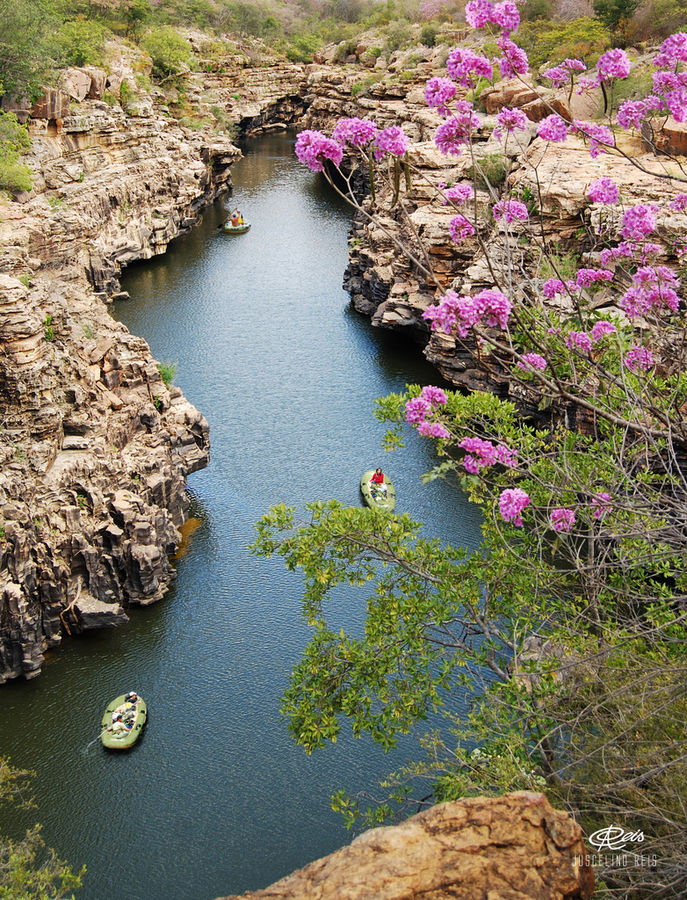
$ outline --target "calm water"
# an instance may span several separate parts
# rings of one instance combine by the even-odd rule
[[[89,870],[80,899],[201,900],[263,886],[351,839],[327,803],[335,788],[373,789],[377,780],[416,751],[410,738],[392,755],[349,735],[310,758],[292,744],[278,711],[279,697],[308,636],[299,616],[300,580],[277,562],[256,561],[244,549],[253,538],[252,524],[271,504],[281,500],[301,506],[309,500],[332,497],[359,505],[359,474],[380,463],[395,482],[399,507],[426,522],[427,531],[454,543],[476,544],[479,514],[458,495],[438,482],[422,487],[419,476],[433,464],[430,444],[411,438],[407,450],[384,456],[379,445],[385,428],[372,415],[374,398],[412,382],[437,382],[415,349],[376,329],[350,309],[341,281],[347,258],[348,209],[295,161],[288,136],[271,136],[252,143],[234,170],[235,197],[253,227],[245,237],[226,237],[216,231],[230,200],[208,210],[200,227],[175,243],[165,257],[131,269],[123,283],[133,299],[116,307],[114,314],[149,342],[156,359],[179,363],[175,380],[211,422],[212,464],[188,481],[199,526],[179,563],[176,586],[158,606],[133,612],[128,626],[67,641],[35,681],[0,688],[0,754],[9,754],[16,765],[36,770],[37,811],[17,824],[41,820],[46,842],[75,865],[85,862]],[[129,754],[108,754],[97,744],[85,749],[97,733],[102,710],[115,694],[136,688],[147,699],[152,717],[142,740]],[[360,595],[343,596],[334,614],[350,628],[359,628],[364,618]]]

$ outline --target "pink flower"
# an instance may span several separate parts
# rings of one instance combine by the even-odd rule
[[[615,144],[615,139],[613,134],[607,127],[589,122],[574,120],[572,125],[569,130],[578,134],[582,137],[590,141],[589,150],[591,157],[596,158],[600,152],[604,152],[604,145],[613,147]]]
[[[572,331],[566,336],[565,343],[569,349],[576,349],[584,353],[589,353],[592,348],[592,341],[589,335],[585,332]]]
[[[553,528],[558,533],[571,531],[576,522],[575,514],[573,510],[568,508],[554,508],[550,515],[550,520]]]
[[[488,289],[480,292],[473,297],[474,301],[482,306],[485,324],[490,327],[494,327],[499,326],[503,331],[507,327],[512,307],[510,300],[500,291],[495,289]]]
[[[544,140],[558,142],[565,141],[567,137],[567,126],[564,120],[558,114],[552,114],[540,121],[537,130],[538,136]]]
[[[507,223],[511,223],[516,220],[524,221],[528,219],[529,213],[526,205],[520,201],[514,200],[501,200],[494,204],[492,211],[495,219],[497,220],[504,218]]]
[[[669,205],[672,210],[676,212],[683,212],[687,211],[687,194],[682,193],[677,195],[670,203]]]
[[[406,421],[410,424],[414,424],[418,425],[425,421],[426,417],[431,411],[431,405],[429,401],[421,397],[417,397],[406,402],[405,410]]]
[[[593,182],[588,189],[587,193],[592,202],[596,202],[604,204],[616,204],[619,200],[619,193],[617,185],[608,177],[603,177]]]
[[[517,457],[518,455],[517,450],[512,450],[503,445],[499,444],[496,448],[497,460],[503,465],[510,468],[514,468],[517,467]]]
[[[518,29],[520,22],[519,10],[513,0],[505,0],[494,5],[490,18],[492,23],[500,25],[504,34],[509,33]]]
[[[332,138],[342,144],[348,143],[357,147],[363,146],[375,137],[377,133],[377,126],[372,120],[356,118],[343,118],[338,121],[333,131]]]
[[[461,183],[444,190],[444,197],[443,204],[445,205],[450,201],[455,204],[463,204],[474,197],[474,191],[471,185]]]
[[[452,117],[448,119],[438,128],[434,138],[436,146],[446,155],[459,155],[462,151],[462,147],[469,143],[471,131],[480,126],[480,119],[469,102],[461,100],[455,104],[456,112]]]
[[[598,520],[602,518],[611,509],[610,504],[611,498],[609,494],[605,492],[600,492],[593,497],[591,504],[594,518]]]
[[[557,294],[570,293],[577,291],[577,283],[572,280],[568,280],[565,282],[559,279],[553,278],[545,281],[542,288],[542,292],[545,298],[550,299],[554,299]]]
[[[665,40],[661,47],[660,53],[655,57],[654,62],[655,66],[667,67],[669,68],[680,62],[687,62],[687,33],[681,32],[672,35]]]
[[[450,236],[454,242],[459,243],[467,237],[475,235],[475,227],[464,216],[459,215],[451,219],[449,226],[449,232]]]
[[[628,352],[625,358],[625,366],[634,373],[639,369],[646,372],[655,365],[653,355],[648,349],[638,345],[634,345]]]
[[[433,77],[427,83],[425,90],[425,98],[428,106],[435,108],[443,115],[448,115],[447,103],[452,100],[456,93],[456,87],[454,83],[447,78]]]
[[[343,150],[339,143],[318,131],[306,130],[299,133],[295,147],[295,152],[300,162],[308,166],[312,172],[322,172],[324,168],[324,160],[331,160],[335,166],[339,166],[343,157]]]
[[[610,322],[603,320],[598,320],[591,329],[591,338],[593,343],[596,343],[605,336],[616,332],[616,327]]]
[[[528,121],[527,117],[520,109],[504,107],[497,115],[498,126],[494,130],[494,136],[500,141],[503,131],[511,133],[517,130],[525,130],[527,126]]]
[[[465,469],[471,474],[478,474],[480,469],[494,465],[497,460],[497,449],[491,442],[474,437],[475,438],[465,438],[459,444],[460,448],[466,450],[466,454],[462,462]]]
[[[500,73],[502,78],[509,78],[519,74],[527,74],[529,67],[527,55],[525,51],[508,38],[503,36],[498,39],[497,43],[503,54],[499,61]]]
[[[597,64],[597,69],[600,81],[606,80],[610,78],[625,78],[629,75],[631,68],[631,63],[629,58],[623,49],[615,48],[608,51],[602,55]]]
[[[499,507],[502,518],[506,521],[511,521],[516,527],[522,527],[523,523],[521,514],[530,502],[530,499],[526,492],[518,488],[506,489],[501,493],[499,500]]]
[[[493,67],[488,58],[478,55],[468,49],[454,48],[449,55],[446,63],[448,74],[460,84],[466,87],[475,87],[480,78],[490,80],[493,76]]]
[[[586,66],[581,60],[568,58],[560,65],[547,70],[543,73],[543,77],[551,79],[556,87],[561,87],[567,82],[572,79],[573,73],[586,70]]]
[[[604,281],[609,282],[613,280],[614,274],[610,270],[604,269],[598,269],[582,268],[577,271],[576,281],[578,288],[588,287],[595,282]]]
[[[493,4],[487,0],[469,0],[465,7],[465,17],[467,22],[471,27],[480,28],[490,22],[493,9]]]
[[[617,114],[617,121],[624,130],[629,130],[633,128],[639,131],[646,116],[648,111],[647,104],[643,101],[626,100],[620,107]]]
[[[640,204],[626,210],[623,216],[621,230],[623,237],[627,240],[640,240],[644,237],[652,232],[656,227],[656,212],[658,208],[655,204]]]
[[[528,370],[530,368],[538,369],[543,371],[547,366],[546,360],[539,354],[532,352],[524,354],[517,364],[518,367],[524,370]]]
[[[440,388],[432,385],[424,386],[421,391],[420,396],[427,401],[433,406],[440,405],[445,405],[448,401],[447,394]]]
[[[438,422],[432,422],[424,421],[419,424],[417,431],[420,435],[434,438],[447,439],[450,437],[450,433],[444,425]]]
[[[407,152],[409,143],[407,137],[399,126],[390,126],[377,134],[375,142],[376,146],[375,153],[375,159],[381,160],[386,152],[395,156],[402,156]]]

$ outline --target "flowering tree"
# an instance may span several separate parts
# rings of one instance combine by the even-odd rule
[[[310,506],[311,522],[298,527],[292,510],[276,506],[258,525],[257,554],[279,553],[305,576],[304,612],[315,631],[282,703],[294,737],[309,751],[337,737],[343,716],[389,748],[397,735],[444,703],[451,728],[426,738],[426,759],[389,779],[390,798],[367,811],[378,822],[394,809],[468,794],[523,788],[540,788],[579,817],[587,834],[612,825],[644,835],[641,852],[622,862],[602,858],[598,875],[612,896],[682,897],[687,871],[683,793],[687,784],[687,701],[685,694],[687,579],[687,392],[684,317],[679,278],[687,183],[680,161],[663,155],[654,166],[615,147],[620,129],[660,138],[665,119],[687,120],[687,34],[672,35],[656,54],[652,93],[641,101],[627,101],[605,123],[580,121],[554,107],[538,124],[532,146],[524,139],[530,126],[522,110],[502,108],[493,133],[504,143],[522,139],[520,191],[484,189],[473,135],[483,124],[469,95],[484,79],[525,76],[528,58],[512,39],[519,17],[513,1],[469,0],[465,16],[473,27],[499,27],[497,59],[460,47],[448,55],[447,76],[428,81],[425,100],[441,116],[434,142],[445,155],[471,155],[473,183],[430,184],[437,200],[453,210],[446,241],[475,243],[492,283],[471,294],[440,281],[412,221],[412,151],[400,127],[379,130],[371,120],[343,119],[330,137],[314,130],[300,133],[295,152],[314,171],[339,172],[338,185],[363,215],[373,219],[385,204],[406,228],[388,232],[437,299],[423,314],[430,328],[469,348],[485,372],[509,387],[509,398],[415,386],[378,402],[378,416],[392,423],[387,446],[401,445],[403,423],[436,443],[440,461],[430,475],[457,483],[484,511],[482,547],[474,555],[424,538],[410,517],[320,503]],[[609,175],[591,179],[586,191],[589,203],[576,272],[564,272],[551,244],[541,177],[547,158],[565,141],[584,143],[595,165],[602,153],[662,182],[664,203],[628,203]],[[578,59],[543,73],[556,86],[611,95],[613,82],[628,76],[631,60],[617,48],[603,55],[593,76]],[[336,584],[374,585],[362,639],[330,630],[322,604]],[[362,202],[353,189],[355,169],[366,171],[373,201]],[[357,801],[340,794],[335,803],[352,819],[359,812]]]

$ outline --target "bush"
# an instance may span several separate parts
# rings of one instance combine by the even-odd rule
[[[420,32],[420,40],[422,44],[428,47],[434,47],[435,45],[438,31],[435,25],[428,23],[423,25]]]
[[[536,69],[545,64],[556,65],[569,57],[582,59],[588,67],[593,66],[601,55],[611,44],[610,34],[605,26],[597,20],[587,17],[583,17],[566,23],[557,23],[541,20],[523,23],[519,32],[519,43],[527,53],[531,68]]]
[[[390,53],[400,49],[407,44],[411,37],[411,33],[409,23],[405,20],[397,20],[389,24],[385,49]]]
[[[109,31],[96,22],[78,19],[62,23],[55,36],[55,45],[58,57],[62,63],[75,66],[92,65],[100,65],[104,58],[104,44]]]
[[[550,0],[528,0],[521,8],[521,18],[523,22],[528,21],[534,21],[539,19],[543,19],[547,20],[551,18],[552,6]]]
[[[20,125],[15,114],[11,113],[0,113],[0,190],[7,190],[12,192],[23,191],[28,191],[32,190],[31,170],[19,161],[20,155],[28,151],[31,145],[26,126]]]
[[[32,0],[31,4],[23,0],[3,0],[0,22],[0,96],[4,93],[16,97],[37,97],[48,78],[53,65],[52,42],[53,16],[46,0]]]
[[[312,62],[314,55],[322,46],[322,42],[318,35],[314,34],[303,34],[294,36],[286,50],[286,54],[288,59],[293,62]]]
[[[177,367],[177,363],[164,362],[166,363],[158,363],[157,367],[164,384],[168,387],[172,382],[176,372]]]
[[[502,186],[505,181],[507,174],[507,168],[505,160],[502,154],[490,154],[477,160],[482,173],[476,172],[475,167],[471,166],[466,171],[466,177],[470,178],[473,182],[477,181],[477,188],[486,187],[487,183],[497,190]]]
[[[141,41],[141,46],[151,57],[153,64],[153,73],[159,77],[164,77],[178,73],[189,67],[192,57],[192,50],[190,44],[172,28],[165,26],[146,32]]]

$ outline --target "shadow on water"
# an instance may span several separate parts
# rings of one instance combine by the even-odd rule
[[[18,766],[36,769],[37,812],[47,843],[76,865],[86,862],[89,871],[80,899],[108,900],[122,893],[146,900],[201,900],[265,885],[351,839],[327,801],[337,788],[373,790],[378,779],[417,752],[412,737],[387,757],[367,740],[354,740],[346,728],[337,743],[308,758],[291,742],[279,712],[279,697],[309,635],[300,617],[300,579],[276,561],[257,561],[246,552],[255,521],[276,501],[302,505],[312,499],[333,497],[358,505],[360,473],[381,464],[396,484],[399,511],[408,511],[449,543],[477,544],[479,513],[439,481],[422,487],[420,477],[433,463],[431,443],[411,438],[406,450],[385,457],[380,448],[385,427],[373,417],[374,398],[412,383],[437,382],[417,350],[377,331],[352,310],[340,283],[347,260],[348,208],[296,162],[288,135],[274,135],[252,143],[233,170],[235,196],[206,210],[201,226],[175,242],[165,256],[131,268],[123,283],[132,300],[117,304],[113,314],[149,342],[155,358],[179,363],[175,380],[211,423],[212,458],[208,468],[191,476],[192,515],[199,523],[176,565],[178,579],[164,601],[146,609],[132,610],[127,625],[69,640],[33,682],[7,685],[0,692],[0,750]],[[98,746],[83,750],[97,736],[103,711],[113,696],[128,690],[140,691],[152,713],[145,737],[129,754],[107,754]],[[333,614],[354,631],[363,628],[364,595],[344,590],[333,601]],[[229,206],[238,204],[252,227],[248,234],[229,238],[216,231]]]

